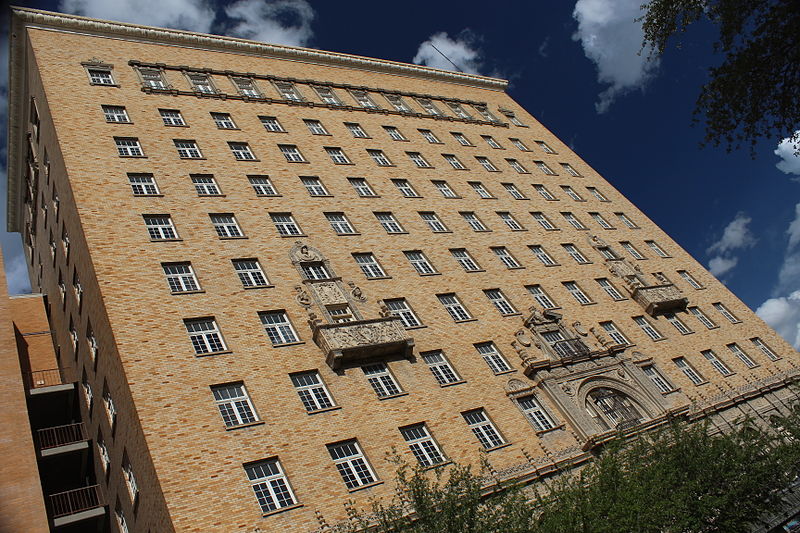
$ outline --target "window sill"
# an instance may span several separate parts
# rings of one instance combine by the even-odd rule
[[[120,158],[143,159],[148,157],[144,155],[135,156],[137,155],[119,155]]]
[[[500,372],[498,372],[494,373],[495,376],[499,376],[517,372],[517,370],[515,369],[511,369]]]
[[[486,270],[484,269],[476,269],[474,270],[465,270],[466,273],[475,273],[486,272]]]
[[[579,302],[581,306],[585,306],[583,307],[595,305],[599,302],[593,301],[586,303],[581,303]]]
[[[342,409],[342,407],[337,405],[326,408],[314,410],[312,411],[306,411],[307,415],[314,415],[328,412]]]
[[[233,236],[219,237],[219,240],[235,240],[248,239],[248,237],[243,235],[241,236]]]
[[[226,195],[224,194],[198,194],[198,197],[204,198],[211,197],[226,197]]]
[[[260,162],[261,160],[256,158],[254,159],[241,159],[235,158],[235,161],[240,162]]]
[[[223,350],[225,351],[212,352],[208,352],[197,354],[199,353],[195,353],[195,356],[198,357],[214,356],[227,354],[231,354],[234,352],[231,350]]]
[[[432,273],[419,273],[419,276],[422,277],[438,276],[441,275],[441,272],[434,272]]]
[[[368,195],[360,195],[359,193],[358,197],[361,198],[381,198],[381,196],[376,194]]]
[[[407,392],[402,392],[395,394],[386,396],[378,397],[378,399],[382,401],[387,400],[395,399],[396,398],[406,396],[410,393]]]
[[[283,196],[279,194],[278,194],[256,194],[256,197],[274,198],[278,198]]]
[[[384,276],[366,277],[365,275],[365,279],[368,280],[383,280],[392,279],[392,277],[390,276]]]
[[[206,291],[201,289],[199,290],[186,291],[174,292],[170,292],[170,294],[175,295],[197,294],[198,294],[207,292]]]
[[[90,86],[110,87],[120,87],[120,85],[118,84],[95,83],[91,83],[90,81]]]
[[[230,431],[235,430],[242,428],[254,427],[255,426],[264,425],[266,421],[256,421],[248,423],[236,425],[234,426],[225,427],[226,431]]]
[[[240,131],[241,129],[242,128],[234,127],[222,127],[218,126],[217,129],[219,130],[236,131]]]
[[[501,314],[501,316],[506,317],[511,317],[522,316],[522,313],[518,312],[514,312],[514,313],[505,314]]]
[[[522,266],[518,266],[516,267],[507,267],[508,270],[522,270],[526,268],[527,267]]]
[[[406,235],[410,233],[406,231],[401,231],[399,232],[387,232],[387,235]]]
[[[165,127],[187,128],[190,126],[187,124],[164,124]]]
[[[454,386],[461,384],[466,383],[466,380],[462,379],[460,379],[460,380],[453,382],[442,384],[440,384],[440,388],[444,388]]]
[[[164,197],[164,194],[158,193],[160,194],[133,194],[134,197]]]
[[[330,194],[309,194],[309,197],[314,198],[331,198],[335,196],[331,194]]]
[[[204,157],[180,157],[179,155],[179,159],[182,160],[199,160],[203,161],[208,159]]]
[[[287,163],[296,164],[310,164],[310,162],[308,161],[291,161],[287,160]]]
[[[180,238],[175,238],[173,239],[150,239],[150,242],[181,242],[184,240]]]
[[[562,429],[565,429],[566,425],[562,423],[551,428],[543,430],[539,430],[535,431],[535,435],[539,436],[552,432]]]
[[[410,330],[423,329],[429,327],[425,325],[417,325],[419,326],[404,327],[405,330]]]
[[[309,236],[303,233],[299,233],[301,234],[294,234],[288,235],[280,234],[279,236],[282,238],[294,238],[303,237],[307,237]]]
[[[244,286],[243,289],[246,290],[253,290],[269,288],[274,288],[275,286],[276,285],[269,284],[267,285],[260,285]]]
[[[284,507],[262,514],[262,517],[266,517],[278,514],[283,512],[288,511],[299,508],[304,507],[304,504],[298,503],[293,505]]]
[[[395,167],[397,166],[393,164],[385,165],[378,164],[377,166],[383,168],[390,168]]]
[[[345,162],[347,163],[339,162],[334,162],[336,161],[332,162],[336,165],[341,166],[355,166],[355,163],[351,162]]]
[[[135,124],[131,121],[112,121],[106,120],[106,123],[109,124]]]
[[[348,489],[348,492],[352,493],[367,489],[383,484],[384,482],[379,480],[371,483],[350,489]]]
[[[454,233],[450,230],[442,231],[433,231],[432,229],[432,233],[439,234],[445,234]]]
[[[362,234],[358,232],[353,232],[351,233],[336,233],[337,236],[359,236]]]
[[[506,443],[490,448],[484,448],[484,451],[488,453],[497,450],[507,447],[511,445],[511,443]]]
[[[479,319],[475,318],[468,318],[470,319],[459,320],[455,320],[454,322],[459,324],[464,323],[475,322]]]
[[[301,345],[305,344],[305,341],[296,341],[294,342],[277,344],[273,344],[272,347],[274,348],[278,348],[294,346]]]

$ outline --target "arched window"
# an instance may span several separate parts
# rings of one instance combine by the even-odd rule
[[[598,419],[602,420],[601,424],[609,428],[624,429],[638,425],[646,418],[641,408],[629,396],[615,389],[602,387],[592,390],[588,395],[586,401],[587,410]]]

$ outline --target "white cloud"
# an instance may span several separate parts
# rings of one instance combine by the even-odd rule
[[[800,290],[791,293],[788,297],[780,297],[768,299],[756,309],[756,314],[780,334],[780,335],[797,349],[800,349]]]
[[[208,33],[215,18],[215,11],[208,0],[62,0],[59,4],[59,11],[97,18],[147,25],[180,29]]]
[[[224,8],[225,14],[236,22],[225,30],[225,34],[238,37],[279,44],[294,46],[306,46],[314,34],[310,26],[315,16],[314,10],[306,0],[240,0]]]
[[[450,38],[446,32],[440,32],[433,35],[419,46],[417,53],[413,59],[414,63],[445,70],[457,70],[450,61],[454,62],[461,71],[474,74],[480,74],[479,70],[482,66],[480,49],[478,47],[477,38],[470,30],[465,29],[454,38]],[[449,61],[441,55],[446,55]]]
[[[748,227],[752,219],[744,213],[740,212],[735,217],[725,228],[720,239],[713,243],[707,248],[706,253],[716,255],[709,260],[708,266],[709,270],[714,276],[719,277],[731,271],[738,263],[738,258],[734,256],[734,251],[755,246],[757,239],[752,234]]]
[[[779,143],[777,148],[773,153],[782,159],[780,162],[776,163],[776,167],[783,172],[787,174],[793,174],[800,175],[800,155],[795,154],[796,149],[794,145],[800,145],[800,130],[797,130],[793,137],[788,137],[784,139]]]
[[[642,25],[634,20],[642,14],[640,8],[643,0],[577,0],[572,17],[578,21],[578,28],[571,38],[576,41],[580,41],[586,57],[595,63],[598,73],[598,82],[610,85],[599,94],[599,100],[595,105],[598,113],[605,113],[616,98],[638,88],[643,88],[649,79],[654,75],[659,63],[657,59],[648,60],[648,48],[640,52],[643,39]]]
[[[786,232],[789,236],[788,248],[791,252],[800,242],[800,202],[795,207],[795,218],[790,224]]]
[[[734,268],[738,262],[738,258],[734,257],[724,257],[719,256],[712,258],[709,262],[709,272],[716,277],[720,277]]]
[[[30,293],[31,289],[26,262],[25,258],[23,254],[20,235],[18,234],[5,233],[2,238],[3,244],[5,271],[9,294],[19,294]]]

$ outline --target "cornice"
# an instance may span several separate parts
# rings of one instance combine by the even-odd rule
[[[101,20],[74,15],[17,7],[11,9],[13,17],[19,19],[26,26],[49,28],[124,39],[144,41],[228,52],[239,53],[353,69],[360,69],[446,82],[499,91],[505,90],[509,82],[502,79],[457,72],[446,71],[422,66],[327,51],[258,42],[244,39]]]

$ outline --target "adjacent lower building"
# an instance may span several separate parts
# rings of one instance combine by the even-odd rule
[[[720,431],[744,415],[765,419],[785,411],[793,395],[786,386],[798,375],[798,354],[654,223],[507,94],[504,80],[336,53],[14,8],[11,33],[8,227],[23,234],[33,288],[43,296],[59,383],[77,388],[74,413],[58,424],[79,424],[89,463],[81,481],[58,491],[95,488],[96,501],[85,516],[103,530],[147,533],[324,530],[347,518],[347,506],[365,507],[371,498],[392,496],[395,465],[384,458],[391,451],[425,467],[487,460],[496,477],[534,483],[566,465],[580,463],[620,432],[642,432],[674,418],[708,418]]]

